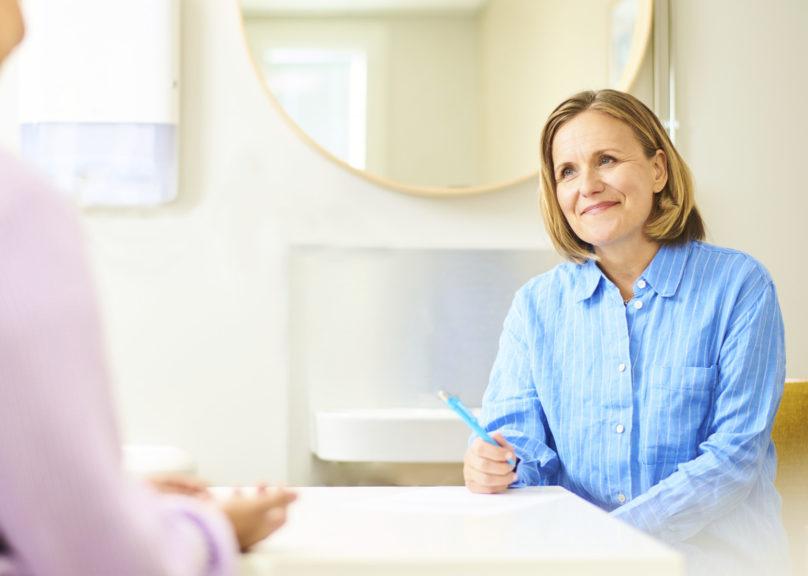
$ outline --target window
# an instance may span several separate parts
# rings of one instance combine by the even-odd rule
[[[265,73],[274,94],[285,110],[306,133],[338,157],[346,159],[352,166],[362,169],[366,163],[367,133],[367,53],[360,51],[317,49],[277,48],[266,51],[264,59]]]

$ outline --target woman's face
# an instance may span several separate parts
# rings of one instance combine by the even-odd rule
[[[24,32],[24,27],[17,0],[0,0],[0,64],[5,58],[22,39]]]
[[[564,216],[577,236],[597,249],[646,242],[644,226],[652,210],[654,193],[661,191],[668,179],[664,153],[659,149],[651,159],[646,157],[641,145],[628,125],[604,113],[593,111],[585,111],[563,125],[556,134],[552,145],[557,197]]]

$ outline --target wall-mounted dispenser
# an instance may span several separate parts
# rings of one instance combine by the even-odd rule
[[[173,200],[177,193],[180,0],[24,0],[23,5],[27,26],[27,35],[21,52],[20,73],[20,119],[23,156],[51,177],[55,185],[75,197],[80,204],[100,206],[139,206],[156,205]]]

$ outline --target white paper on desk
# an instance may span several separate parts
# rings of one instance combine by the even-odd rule
[[[383,497],[375,497],[362,501],[353,503],[354,506],[370,511],[379,511],[387,513],[452,515],[479,516],[487,516],[507,513],[543,502],[561,497],[557,494],[521,493],[517,490],[496,494],[474,494],[464,488],[452,487],[429,487],[408,489]]]

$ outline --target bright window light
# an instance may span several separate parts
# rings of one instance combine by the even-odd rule
[[[304,131],[338,157],[347,159],[352,166],[364,169],[366,162],[367,132],[367,53],[360,51],[286,48],[280,49],[267,50],[264,57],[264,67],[266,76],[274,94],[282,106]]]

